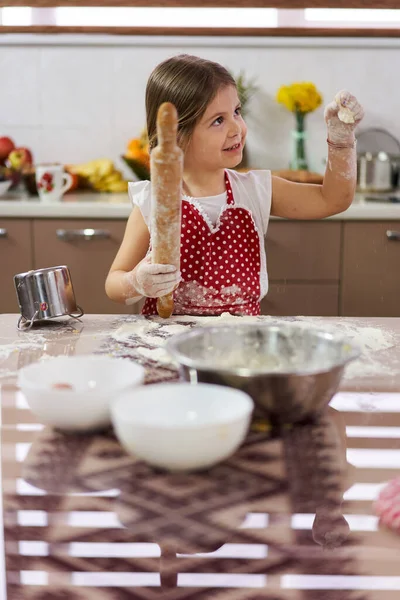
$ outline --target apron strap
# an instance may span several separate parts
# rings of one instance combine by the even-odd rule
[[[225,171],[225,182],[227,194],[227,204],[230,205],[234,205],[234,201],[232,189],[228,174],[226,170]]]

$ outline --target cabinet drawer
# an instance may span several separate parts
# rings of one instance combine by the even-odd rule
[[[19,313],[19,308],[14,285],[13,278],[15,274],[27,271],[33,268],[32,249],[31,224],[29,220],[13,219],[0,219],[0,267],[1,279],[0,312],[3,313],[8,312],[15,313]]]
[[[303,283],[274,284],[270,284],[268,293],[261,303],[261,313],[266,315],[289,316],[337,316],[339,303],[339,284],[311,284]]]
[[[115,303],[108,299],[105,292],[105,279],[122,240],[125,228],[125,222],[87,219],[71,220],[60,219],[52,220],[34,220],[34,258],[35,268],[40,268],[64,264],[68,266],[70,270],[77,302],[83,308],[86,313],[132,313],[136,307],[129,307]],[[92,238],[81,233],[85,229],[96,231]]]
[[[319,281],[329,280],[338,281],[340,274],[340,258],[341,226],[340,222],[319,222],[301,221],[297,222],[271,221],[268,228],[266,239],[267,265],[269,278],[270,281],[294,280]]]
[[[341,306],[341,313],[345,316],[359,316],[396,317],[400,316],[400,221],[358,222],[346,223],[344,227],[343,276]],[[398,234],[394,239],[389,239],[387,232],[393,231]]]

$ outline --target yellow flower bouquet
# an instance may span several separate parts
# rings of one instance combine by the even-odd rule
[[[290,168],[297,170],[308,170],[305,147],[305,140],[306,136],[305,129],[305,115],[317,109],[322,103],[322,96],[313,83],[309,82],[299,82],[288,85],[284,85],[279,88],[276,98],[277,102],[282,105],[295,114],[296,122],[296,129],[293,133],[294,141],[294,150]]]

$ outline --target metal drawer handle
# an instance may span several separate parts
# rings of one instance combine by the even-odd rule
[[[395,241],[400,241],[400,231],[388,230],[386,232],[386,236],[388,240]]]
[[[3,228],[0,228],[0,238],[6,238],[8,235],[7,229]]]
[[[56,232],[57,239],[64,241],[83,240],[89,241],[93,240],[106,239],[110,239],[111,235],[109,231],[100,229],[95,229],[88,228],[84,229],[71,230],[67,229],[57,229]]]

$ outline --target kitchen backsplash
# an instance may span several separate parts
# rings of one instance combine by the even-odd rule
[[[365,126],[379,126],[387,128],[400,138],[399,96],[393,83],[397,79],[400,60],[400,44],[399,40],[313,39],[265,39],[259,38],[227,39],[209,39],[192,37],[163,41],[159,39],[114,37],[112,43],[108,38],[60,37],[4,36],[0,43],[0,135],[12,136],[17,145],[31,147],[36,162],[55,161],[74,163],[101,157],[109,157],[117,161],[125,149],[127,141],[139,134],[144,124],[144,90],[149,73],[156,64],[169,56],[183,52],[194,54],[220,62],[237,75],[241,69],[250,77],[255,77],[260,90],[251,101],[247,122],[249,127],[248,144],[251,166],[267,168],[286,168],[290,157],[293,116],[275,102],[275,94],[280,84],[304,80],[313,81],[324,96],[324,103],[331,101],[339,89],[347,88],[357,95],[366,109]],[[321,171],[326,153],[326,135],[322,107],[307,117],[308,149],[311,168]]]

